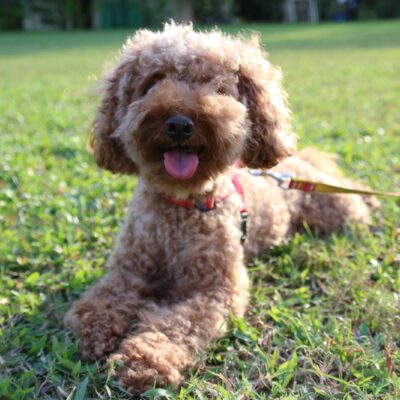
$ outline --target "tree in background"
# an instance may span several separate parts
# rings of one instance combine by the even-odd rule
[[[206,0],[194,0],[193,2],[195,18],[197,22],[205,24],[226,23],[232,22],[234,14],[234,10],[236,1],[234,0],[224,0],[220,1]]]
[[[283,0],[274,0],[270,1],[266,0],[235,0],[235,14],[241,18],[247,21],[260,21],[279,22],[283,22]]]
[[[97,27],[105,27],[94,23],[94,11],[101,4],[107,8],[110,19],[114,14],[123,15],[129,23],[129,27],[145,26],[156,26],[170,18],[181,20],[193,19],[198,23],[205,24],[230,23],[237,17],[242,21],[275,22],[283,22],[283,0],[136,0],[0,0],[0,30],[31,29],[81,29]],[[359,20],[370,19],[391,19],[400,17],[400,0],[356,0],[357,4],[357,16]],[[351,0],[342,0],[340,5],[337,0],[318,0],[319,20],[334,20],[343,9],[343,4]],[[139,15],[135,25],[130,21],[128,16],[133,13]],[[109,26],[127,26],[127,22],[122,25],[117,23]],[[122,10],[131,10],[130,14]]]
[[[359,19],[392,19],[400,17],[400,0],[359,0]]]
[[[0,0],[0,29],[9,30],[18,30],[22,29],[22,23],[24,10],[23,9],[23,4],[22,0]]]

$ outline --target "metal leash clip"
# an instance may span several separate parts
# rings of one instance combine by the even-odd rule
[[[269,171],[254,169],[248,169],[249,173],[254,176],[269,176],[278,181],[279,185],[279,187],[285,190],[288,190],[291,180],[294,179],[294,175],[293,175],[289,173],[285,173],[281,174],[274,171]]]

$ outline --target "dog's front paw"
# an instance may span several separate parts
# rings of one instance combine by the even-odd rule
[[[122,317],[115,313],[109,312],[106,310],[99,310],[94,306],[87,302],[79,302],[72,307],[67,314],[64,321],[65,326],[71,329],[75,334],[79,340],[80,351],[85,359],[92,360],[98,359],[102,357],[106,354],[116,349],[125,333],[127,329],[127,323]]]
[[[117,361],[116,373],[124,387],[132,393],[139,394],[153,387],[164,387],[170,385],[177,386],[182,380],[182,376],[180,372],[189,362],[188,358],[189,354],[186,348],[172,343],[164,334],[157,332],[145,332],[137,336],[133,336],[123,341],[119,352],[110,357],[110,361]]]

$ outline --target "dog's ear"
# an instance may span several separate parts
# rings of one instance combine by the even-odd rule
[[[120,138],[113,135],[118,125],[119,119],[121,116],[121,110],[127,106],[123,104],[125,95],[122,97],[120,87],[127,83],[121,81],[126,73],[124,66],[120,65],[115,68],[111,71],[103,78],[102,87],[103,97],[94,122],[92,128],[89,140],[89,143],[93,150],[96,162],[99,166],[114,173],[121,173],[132,174],[138,172],[137,166],[127,155],[122,142]]]
[[[245,143],[245,147],[241,157],[243,164],[251,168],[269,168],[274,166],[282,159],[294,153],[296,145],[296,137],[291,133],[290,112],[287,103],[286,95],[281,86],[282,75],[280,70],[269,63],[266,59],[258,43],[254,41],[247,49],[249,54],[243,53],[244,58],[239,71],[239,94],[242,102],[247,106],[250,123],[250,133]]]

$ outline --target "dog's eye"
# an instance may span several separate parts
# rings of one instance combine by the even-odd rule
[[[158,82],[164,78],[164,75],[160,73],[155,73],[146,79],[141,86],[140,91],[143,96]]]
[[[217,86],[216,92],[221,95],[226,95],[227,93],[227,91],[225,87],[223,86],[219,86],[218,88]]]

